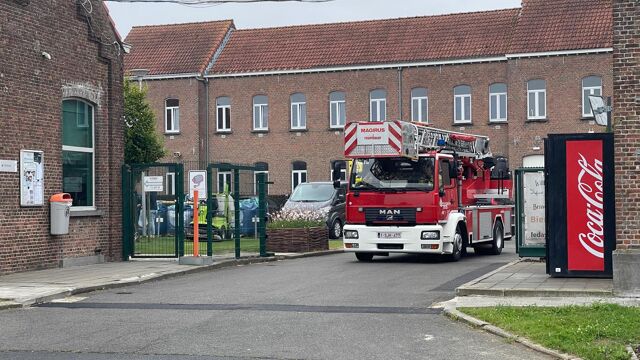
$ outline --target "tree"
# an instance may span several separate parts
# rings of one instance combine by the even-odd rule
[[[125,133],[125,163],[129,164],[134,163],[149,163],[154,162],[165,156],[165,151],[162,143],[162,139],[157,135],[155,127],[156,121],[155,117],[149,105],[146,101],[146,90],[139,87],[125,79],[124,83],[125,121],[127,126]]]

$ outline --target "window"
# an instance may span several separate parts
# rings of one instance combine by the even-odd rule
[[[411,90],[411,111],[412,121],[419,122],[428,123],[428,103],[427,88],[415,88]]]
[[[175,173],[168,173],[165,175],[166,189],[166,191],[165,189],[167,195],[175,195]]]
[[[343,128],[346,123],[346,100],[345,93],[340,91],[330,92],[330,128]]]
[[[302,161],[295,161],[292,165],[292,192],[301,183],[307,183],[307,166],[306,162]]]
[[[256,162],[255,166],[257,170],[254,171],[254,191],[257,196],[258,192],[258,174],[265,174],[265,181],[268,182],[269,180],[268,163],[262,162]],[[269,186],[267,183],[266,188],[266,194],[269,194]]]
[[[386,121],[386,91],[382,89],[377,89],[370,92],[370,121]]]
[[[532,120],[539,119],[546,119],[546,84],[545,80],[531,80],[527,82],[528,101],[527,99],[528,107],[528,119]]]
[[[454,124],[459,123],[471,123],[471,87],[466,85],[462,85],[454,87]]]
[[[217,181],[218,187],[218,193],[225,193],[225,189],[226,190],[230,192],[232,191],[232,173],[229,171],[219,171],[217,176],[218,182]]]
[[[73,207],[80,208],[94,209],[95,183],[94,130],[94,109],[92,105],[80,100],[71,99],[62,101],[63,112],[62,119],[62,161],[63,191],[70,194],[73,199]]]
[[[306,99],[304,94],[300,93],[296,93],[290,96],[291,110],[291,129],[306,129]]]
[[[253,97],[253,130],[268,130],[268,100],[267,96],[262,95],[258,95]]]
[[[439,165],[439,191],[444,191],[444,189],[449,187],[451,186],[450,169],[450,162],[447,160],[440,160]]]
[[[502,83],[497,83],[490,85],[489,108],[489,112],[490,116],[489,121],[492,122],[502,122],[507,121],[507,88],[506,84]]]
[[[231,131],[230,124],[230,98],[226,97],[219,97],[216,99],[217,115],[217,120],[216,131],[221,132],[226,132]]]
[[[597,76],[590,76],[582,79],[582,92],[583,96],[582,105],[582,117],[588,118],[589,117],[593,117],[593,114],[589,100],[588,96],[602,96],[602,79]]]
[[[165,133],[178,133],[179,131],[179,99],[167,99],[165,102]]]
[[[347,173],[346,166],[346,161],[344,160],[334,160],[330,162],[331,168],[331,175],[330,179],[333,179],[334,165],[336,162],[340,163],[340,181],[346,181],[346,171]]]

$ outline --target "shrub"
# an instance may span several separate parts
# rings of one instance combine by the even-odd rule
[[[284,209],[272,215],[267,225],[267,229],[288,228],[299,228],[320,227],[325,226],[327,215],[327,210],[310,210],[288,209]]]

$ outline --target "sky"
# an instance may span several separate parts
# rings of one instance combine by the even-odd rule
[[[133,26],[207,21],[227,19],[233,19],[237,29],[268,27],[364,20],[393,18],[488,10],[519,7],[522,0],[334,0],[329,2],[317,3],[290,2],[232,3],[196,7],[176,4],[106,2],[119,33],[124,39]]]

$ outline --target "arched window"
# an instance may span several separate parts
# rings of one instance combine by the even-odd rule
[[[94,106],[87,102],[76,99],[70,99],[62,101],[62,178],[62,190],[73,197],[73,208],[94,208],[95,184]]]
[[[386,121],[386,90],[382,89],[377,89],[370,92],[370,121]]]
[[[472,122],[471,111],[471,87],[466,85],[459,85],[454,88],[454,125],[459,123],[463,124]]]
[[[335,91],[330,93],[329,97],[330,99],[330,128],[343,128],[346,122],[346,97],[344,92],[339,91]]]
[[[597,76],[589,76],[582,79],[582,116],[586,118],[593,117],[593,114],[589,100],[589,96],[602,96],[602,81],[601,77]]]
[[[179,110],[179,99],[165,99],[165,133],[179,133],[180,129],[179,125],[180,121]]]
[[[411,107],[412,121],[428,123],[428,94],[426,88],[415,88],[411,90]]]
[[[300,93],[296,93],[290,96],[291,118],[291,129],[306,129],[306,98],[304,94]]]
[[[294,161],[292,164],[292,191],[301,183],[307,182],[307,166],[306,162],[302,161]]]
[[[268,130],[268,100],[267,96],[263,95],[257,95],[253,97],[253,130]]]
[[[489,108],[490,122],[503,122],[507,121],[507,88],[506,84],[502,83],[495,83],[490,85],[489,90],[490,90],[489,101]]]

